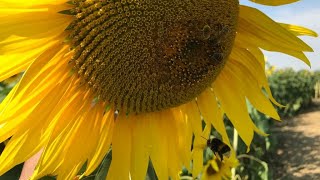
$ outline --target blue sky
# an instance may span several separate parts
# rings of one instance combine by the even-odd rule
[[[265,13],[277,22],[281,22],[299,25],[309,28],[315,31],[320,35],[320,0],[302,0],[296,3],[286,5],[277,7],[269,6],[258,5],[247,0],[240,0],[240,4],[247,5],[257,8]],[[266,52],[266,54],[268,61],[271,65],[274,65],[278,68],[291,67],[297,70],[302,69],[311,69],[302,62],[295,59],[289,56],[277,53]],[[314,49],[315,53],[306,53],[312,65],[311,70],[320,70],[320,37],[316,38],[306,37],[301,38],[310,45]]]

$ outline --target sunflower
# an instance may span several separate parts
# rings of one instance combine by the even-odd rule
[[[265,62],[261,49],[280,52],[294,56],[309,64],[304,52],[313,50],[296,36],[303,35],[316,35],[313,31],[297,26],[277,23],[255,8],[240,5],[238,0],[201,0],[195,1],[179,0],[39,0],[0,0],[0,82],[23,71],[23,77],[2,103],[0,107],[0,142],[10,139],[0,157],[0,174],[4,173],[17,164],[25,161],[41,150],[43,151],[32,178],[36,179],[46,175],[57,175],[58,179],[73,179],[85,163],[86,167],[83,176],[91,174],[97,167],[112,144],[112,160],[107,179],[144,179],[150,158],[159,179],[175,177],[182,167],[193,161],[192,175],[200,174],[202,167],[202,149],[190,152],[193,135],[195,145],[203,143],[202,118],[208,126],[212,125],[221,135],[224,142],[230,145],[222,117],[226,115],[238,131],[240,136],[249,148],[254,132],[264,134],[254,124],[249,117],[246,106],[246,100],[250,101],[257,109],[275,119],[280,119],[271,102],[277,104],[270,91],[264,72]],[[283,5],[297,0],[257,0],[253,2],[268,5]]]
[[[213,180],[230,179],[232,174],[231,173],[231,168],[236,167],[238,163],[237,158],[236,160],[235,154],[233,154],[228,158],[226,158],[222,161],[219,159],[215,157],[214,159],[208,161],[204,168],[203,172],[201,176],[201,179],[206,180]]]

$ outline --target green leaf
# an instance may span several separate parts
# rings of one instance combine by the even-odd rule
[[[149,160],[149,163],[147,173],[146,180],[157,180],[158,178],[157,177],[153,166],[151,160]]]
[[[105,180],[110,166],[111,165],[112,157],[112,151],[110,148],[110,151],[109,151],[100,165],[100,166],[94,178],[94,180]]]
[[[12,169],[1,176],[0,175],[0,180],[18,180],[20,176],[23,165],[24,164],[19,164],[21,165],[18,165],[13,168]]]

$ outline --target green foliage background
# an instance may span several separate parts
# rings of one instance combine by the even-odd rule
[[[311,103],[312,99],[314,95],[314,83],[315,83],[313,75],[314,73],[308,72],[310,71],[303,70],[296,72],[291,69],[286,69],[284,70],[278,70],[273,73],[269,78],[270,87],[276,100],[281,104],[285,105],[285,108],[276,107],[281,117],[290,117],[296,114],[303,109],[308,107]]]
[[[274,106],[277,110],[281,118],[289,118],[298,114],[302,111],[312,106],[312,100],[315,94],[315,84],[320,81],[320,71],[312,72],[305,70],[295,71],[292,69],[280,69],[272,72],[268,77],[269,84],[273,95],[276,100],[285,107]],[[241,164],[237,169],[237,175],[242,179],[272,179],[273,169],[269,167],[266,162],[270,162],[272,155],[277,149],[277,138],[275,134],[270,134],[270,136],[265,137],[259,136],[255,136],[248,156],[244,156],[244,158],[239,158],[245,151],[246,146],[240,141],[238,145],[238,157]],[[266,133],[269,133],[277,121],[271,119],[258,111],[248,103],[248,108],[250,115],[257,126]]]

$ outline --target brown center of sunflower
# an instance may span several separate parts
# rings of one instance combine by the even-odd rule
[[[71,61],[77,73],[95,94],[98,98],[113,104],[117,109],[129,112],[152,112],[180,105],[193,99],[210,86],[221,70],[227,58],[231,51],[235,35],[239,4],[238,0],[106,0],[77,0],[72,2],[76,7],[70,11],[75,14],[75,20],[69,25],[71,44],[75,52]]]
[[[209,177],[214,175],[218,173],[218,171],[216,171],[211,163],[209,161],[209,164],[206,170],[207,177],[208,175]],[[219,171],[223,165],[223,163],[219,160],[217,159],[212,161],[216,161]]]

